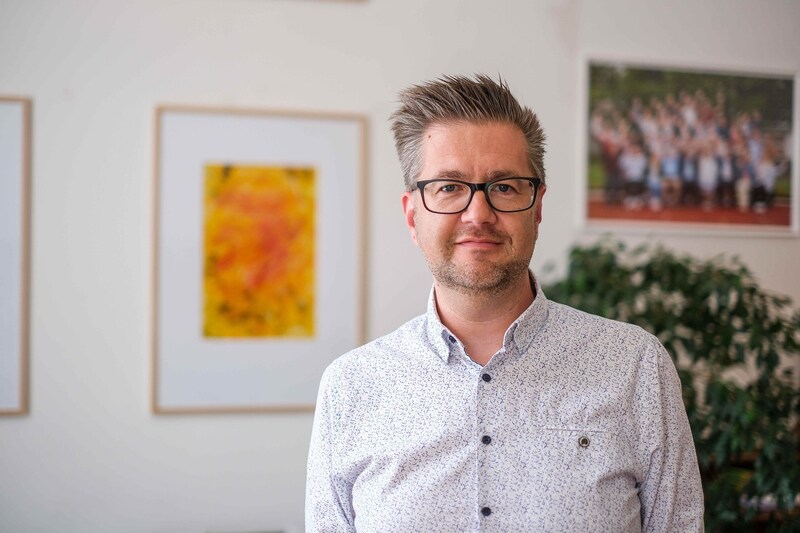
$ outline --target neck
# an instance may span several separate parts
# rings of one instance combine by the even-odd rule
[[[462,341],[470,358],[480,365],[485,365],[502,346],[504,334],[510,325],[528,308],[535,298],[530,277],[526,274],[502,292],[484,293],[470,293],[457,290],[435,283],[436,307],[442,323]]]

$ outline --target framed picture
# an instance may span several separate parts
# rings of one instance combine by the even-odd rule
[[[3,259],[0,263],[0,415],[18,415],[27,413],[29,408],[28,394],[29,278],[30,215],[31,101],[26,98],[0,96],[0,255]]]
[[[332,360],[363,342],[364,256],[363,243],[366,149],[366,118],[354,115],[165,106],[156,110],[152,369],[152,409],[156,413],[262,412],[312,410],[321,374]]]
[[[585,138],[583,184],[585,192],[585,217],[589,228],[682,232],[738,232],[779,235],[798,235],[798,196],[797,133],[795,101],[796,75],[781,73],[735,73],[594,59],[587,62],[587,108],[584,116]]]

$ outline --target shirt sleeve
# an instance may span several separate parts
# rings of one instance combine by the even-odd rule
[[[336,430],[335,425],[336,417],[335,406],[331,400],[330,369],[323,376],[320,385],[313,426],[307,468],[306,500],[305,509],[305,528],[307,533],[316,532],[355,532],[354,515],[351,498],[351,485],[336,475],[333,466]]]
[[[684,532],[702,532],[704,528],[703,520],[704,500],[697,459],[691,432],[682,398],[680,381],[673,363],[664,347],[654,338],[648,350],[656,350],[654,376],[656,383],[649,383],[645,379],[645,386],[654,385],[647,395],[651,400],[645,422],[653,425],[642,433],[650,436],[648,448],[649,459],[644,479],[640,488],[642,520],[642,531],[651,532],[679,531]]]

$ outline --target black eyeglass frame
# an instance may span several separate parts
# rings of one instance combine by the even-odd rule
[[[507,176],[494,179],[487,182],[479,183],[473,183],[455,179],[442,178],[427,180],[417,181],[415,187],[419,190],[424,206],[429,212],[437,214],[458,214],[467,210],[471,203],[476,191],[483,191],[488,204],[494,211],[508,213],[521,212],[531,209],[535,203],[538,196],[538,192],[543,180],[538,177],[529,177]],[[429,208],[425,199],[424,186],[438,181],[459,183],[470,187],[470,196],[464,208],[458,211],[452,212],[446,212],[436,211]],[[531,203],[528,207],[522,209],[510,210],[499,209],[493,205],[488,193],[487,189],[498,182],[512,179],[524,180],[533,184],[534,188],[534,192]]]

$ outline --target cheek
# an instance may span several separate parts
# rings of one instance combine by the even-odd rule
[[[417,226],[417,244],[424,252],[429,257],[447,257],[452,253],[453,247],[452,240],[456,230],[447,220],[433,220],[427,219],[423,216],[420,220]]]
[[[530,253],[533,249],[538,236],[538,224],[534,218],[525,225],[521,227],[518,234],[520,237],[516,243],[516,248],[525,253]]]
[[[425,247],[431,239],[430,240],[431,223],[425,216],[415,212],[414,217],[414,223],[415,225],[413,233],[415,243],[420,247]]]

